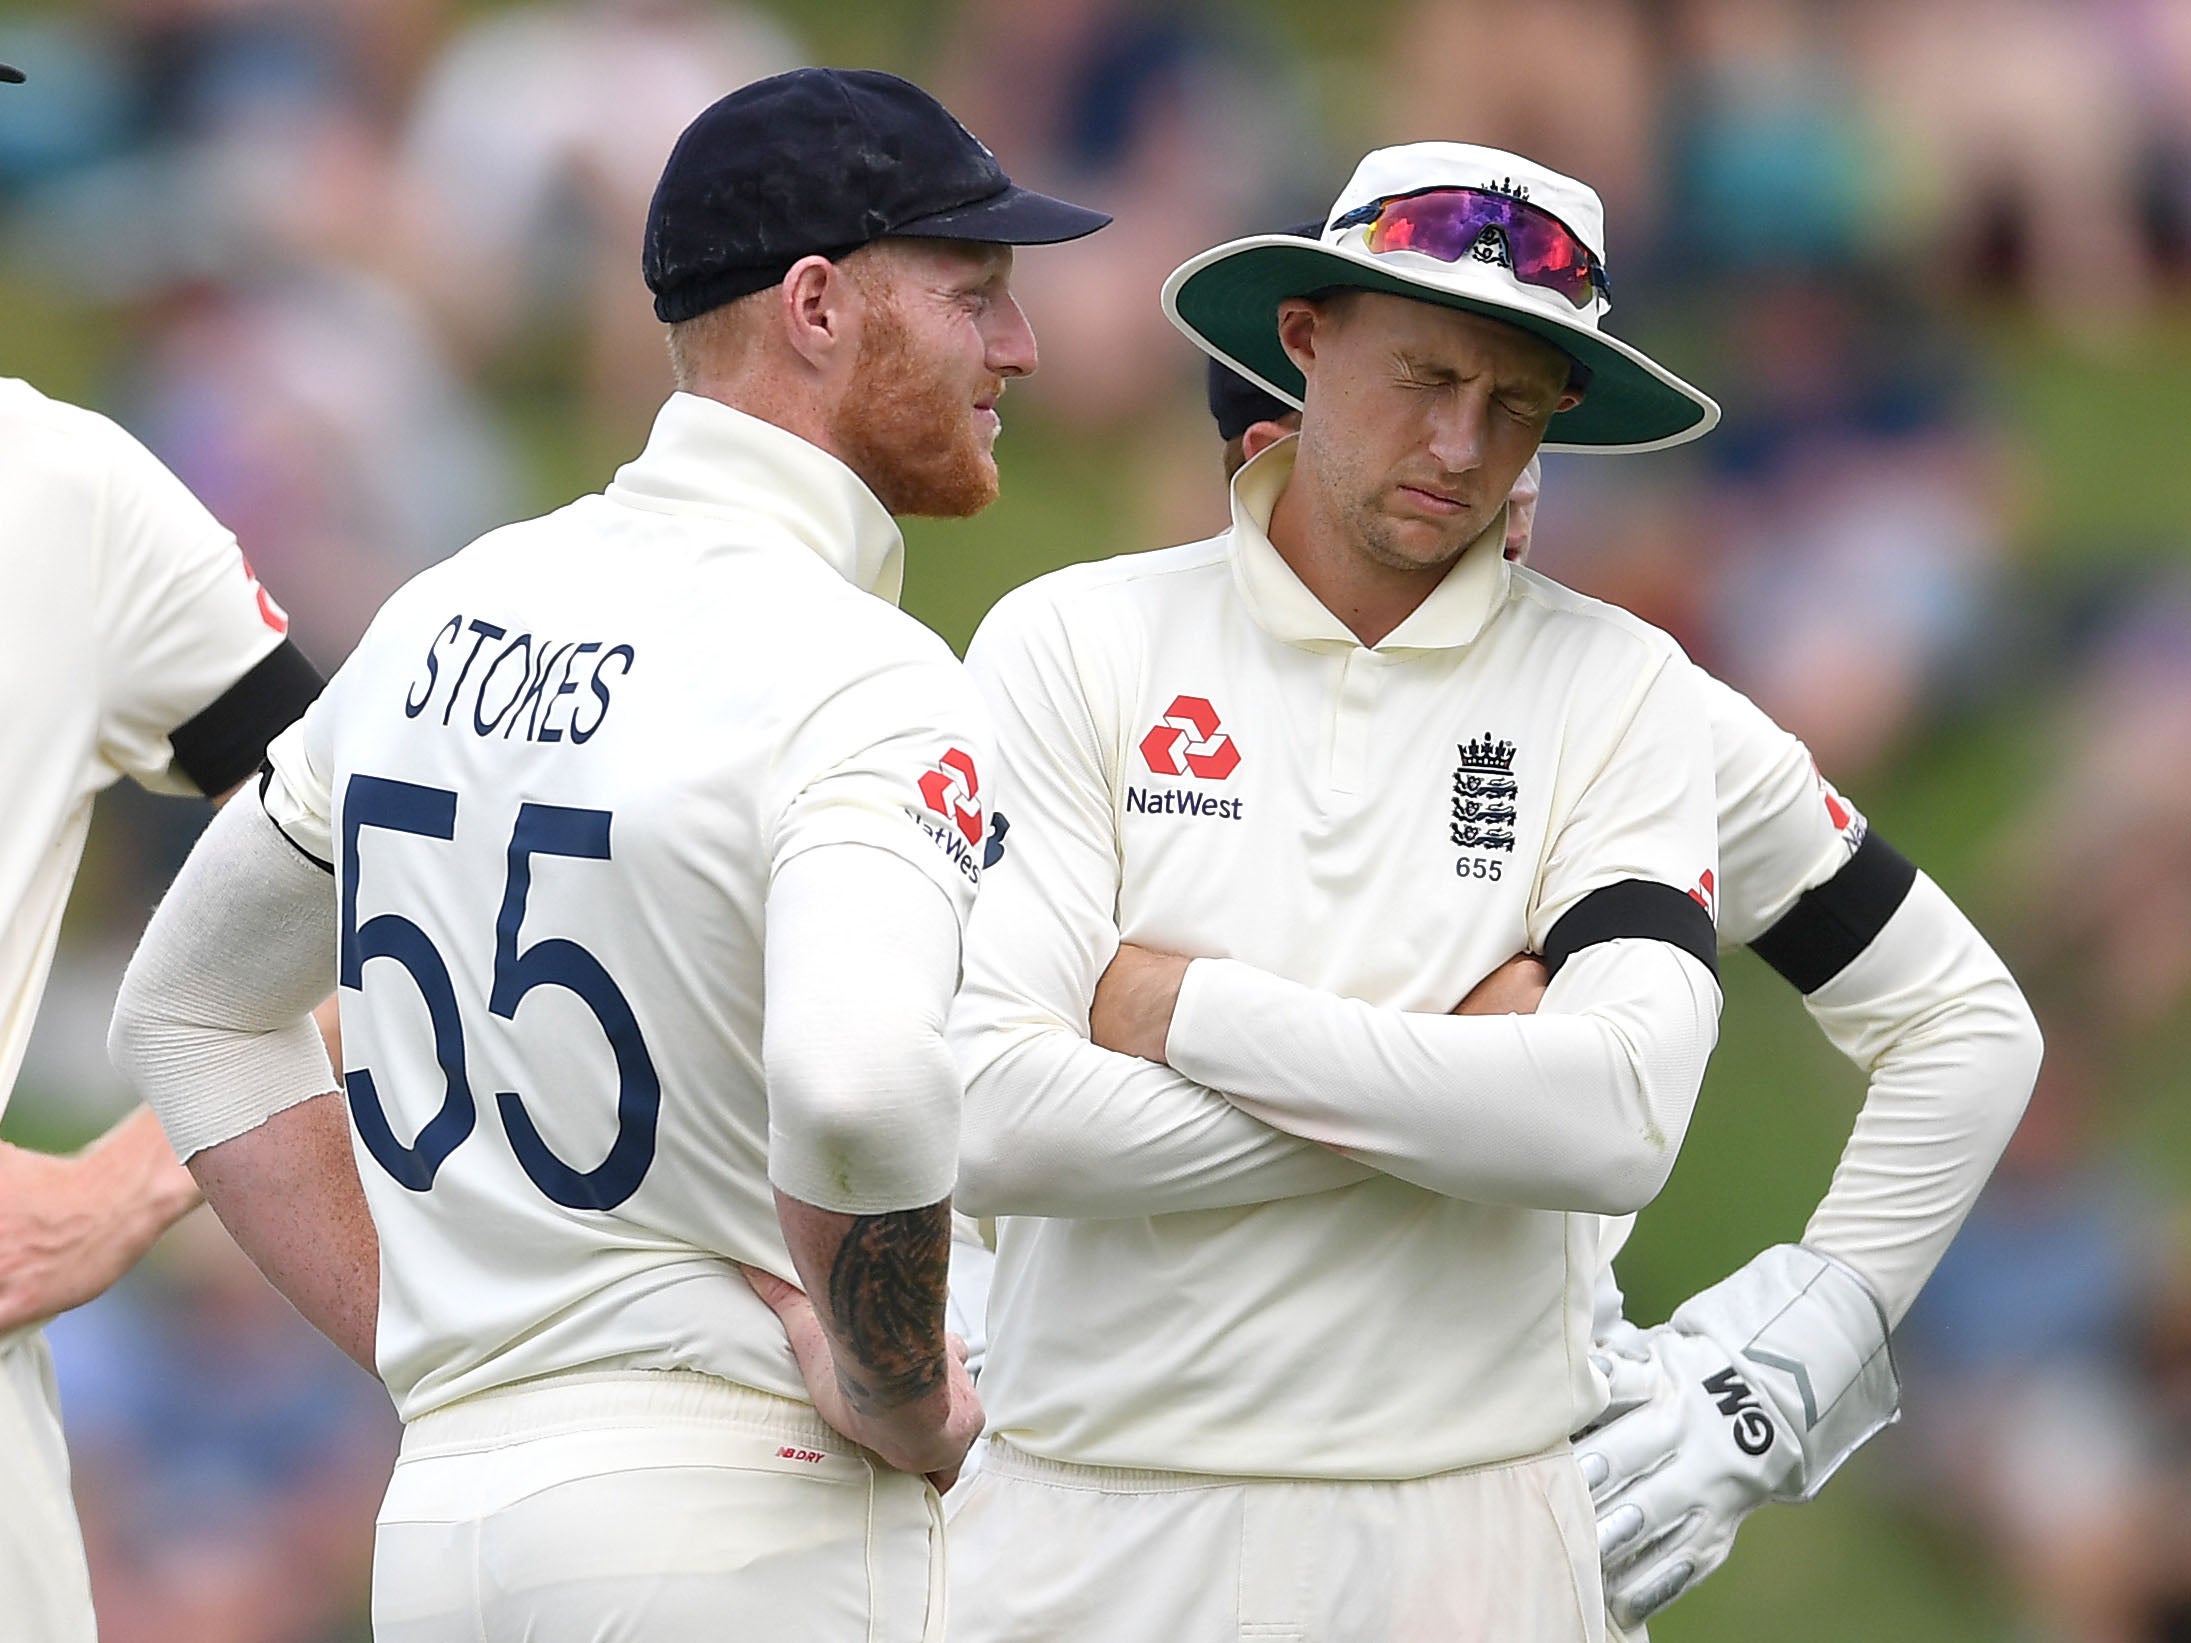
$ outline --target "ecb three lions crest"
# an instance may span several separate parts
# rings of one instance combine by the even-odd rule
[[[1453,776],[1449,832],[1450,843],[1461,850],[1510,853],[1515,849],[1519,788],[1511,769],[1517,746],[1488,732],[1459,745],[1459,762]]]

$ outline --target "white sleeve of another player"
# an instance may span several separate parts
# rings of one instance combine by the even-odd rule
[[[1710,689],[1720,776],[1724,936],[1751,946],[1804,994],[1807,1008],[1831,1042],[1868,1074],[1868,1091],[1828,1192],[1806,1228],[1804,1244],[1845,1264],[1868,1283],[1891,1323],[1902,1317],[1958,1230],[2018,1122],[2036,1077],[2040,1051],[2038,1026],[2006,966],[1946,894],[1871,833],[1865,818],[1818,774],[1804,746],[1740,695],[1713,680]]]
[[[103,640],[101,751],[110,764],[156,790],[189,793],[200,791],[170,737],[282,647],[288,619],[257,582],[231,533],[146,449],[119,427],[98,419],[106,435],[97,623]],[[252,727],[260,738],[278,727],[310,698],[286,672],[264,683],[276,701],[242,706],[244,716],[262,713]],[[218,759],[213,787],[231,783],[257,762],[246,754],[239,770]]]
[[[215,816],[156,911],[122,981],[108,1042],[116,1066],[159,1117],[178,1156],[185,1159],[257,1127],[284,1109],[338,1087],[310,1011],[335,987],[337,908],[329,878],[282,839],[261,807],[247,801],[229,804]]]
[[[1826,1195],[1809,1221],[1803,1243],[1843,1262],[1866,1280],[1892,1323],[1900,1320],[1952,1241],[2021,1118],[2036,1079],[2042,1048],[2038,1026],[2016,982],[1980,933],[1929,877],[1919,873],[1899,910],[1860,955],[1806,998],[1806,1007],[1835,1046],[1870,1074],[1867,1094]]]
[[[344,701],[362,663],[363,645],[295,722],[271,740],[266,750],[266,772],[259,784],[258,804],[293,849],[332,875],[336,856],[332,827],[335,729]]]
[[[1867,828],[1863,817],[1824,780],[1805,745],[1739,692],[1698,668],[1695,674],[1708,710],[1714,755],[1720,864],[1719,932],[1724,947],[1748,946],[1788,912],[1804,892],[1828,880],[1851,859]]]
[[[970,930],[966,980],[953,1014],[950,1037],[968,1083],[960,1202],[974,1214],[1110,1218],[1238,1206],[1318,1192],[1368,1179],[1375,1171],[1265,1124],[1172,1069],[1102,1048],[1090,1041],[1088,1016],[1095,986],[1118,949],[1119,845],[1090,683],[1081,677],[1055,602],[1039,587],[1006,596],[982,625],[967,661],[997,723],[1002,802],[1012,824]]]

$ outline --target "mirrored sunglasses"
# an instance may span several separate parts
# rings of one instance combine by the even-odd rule
[[[1331,223],[1333,231],[1368,225],[1367,247],[1374,255],[1407,250],[1453,264],[1472,260],[1506,266],[1520,281],[1556,292],[1577,308],[1587,308],[1596,296],[1610,300],[1609,281],[1603,263],[1577,235],[1549,211],[1504,193],[1474,188],[1443,188],[1374,200]]]

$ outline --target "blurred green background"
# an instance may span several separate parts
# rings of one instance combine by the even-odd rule
[[[1815,1503],[1753,1518],[1728,1566],[1652,1627],[1665,1643],[1869,1638],[2157,1640],[2187,1636],[2185,1205],[2190,1204],[2191,630],[2182,551],[2191,527],[2191,5],[1955,0],[1920,6],[1787,0],[1265,0],[1265,4],[880,0],[822,6],[607,0],[513,6],[406,0],[105,0],[0,8],[0,56],[33,71],[0,105],[0,370],[121,417],[229,520],[329,671],[389,587],[483,528],[597,488],[638,445],[667,379],[636,277],[635,224],[669,138],[705,97],[797,60],[886,66],[931,84],[1025,181],[1107,206],[1120,224],[1082,251],[1026,252],[1020,281],[1047,363],[1005,406],[1003,500],[973,522],[911,522],[906,605],[960,648],[998,594],[1056,565],[1202,535],[1222,522],[1221,476],[1194,355],[1154,317],[1157,280],[1194,249],[1320,211],[1364,148],[1431,135],[1520,146],[1606,194],[1620,328],[1726,401],[1727,425],[1693,453],[1548,464],[1538,564],[1658,621],[1808,739],[1841,789],[1980,921],[2028,984],[2067,1072],[2001,1226],[2062,1209],[2090,1265],[2032,1300],[2032,1353],[1992,1356],[1918,1315],[1906,1416]],[[135,1281],[55,1331],[108,1639],[360,1637],[358,1580],[387,1430],[320,1364],[262,1475],[220,1475],[221,1446],[270,1441],[241,1411],[209,1418],[137,1361],[185,1342],[209,1385],[227,1359],[191,1331],[190,1302],[211,1294],[268,1342],[289,1325],[255,1311],[204,1219]],[[1646,1323],[1806,1221],[1864,1089],[1775,976],[1730,954],[1721,1044],[1679,1168],[1620,1263],[1633,1315]],[[98,1044],[120,961],[201,817],[121,790],[103,802],[36,1049],[6,1124],[11,1138],[62,1147],[95,1132],[116,1110]],[[2102,1435],[2061,1427],[2067,1455],[2125,1455],[2048,1501],[2048,1463],[1933,1454],[1923,1436],[2019,1387],[2100,1384]],[[233,1558],[213,1596],[175,1584],[194,1491],[219,1474]],[[326,1542],[306,1560],[269,1520],[318,1515]],[[342,1468],[312,1458],[320,1429],[341,1431]],[[273,1601],[309,1577],[334,1598]]]

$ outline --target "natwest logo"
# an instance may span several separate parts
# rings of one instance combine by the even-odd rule
[[[1830,824],[1842,835],[1852,855],[1862,843],[1868,830],[1868,821],[1843,798],[1818,768],[1814,759],[1813,764],[1814,774]]]
[[[259,613],[264,625],[277,634],[286,634],[290,624],[289,616],[271,597],[247,558],[242,558],[242,568],[255,594]]]
[[[1206,698],[1182,695],[1175,697],[1156,726],[1145,735],[1138,747],[1151,773],[1167,776],[1191,775],[1205,780],[1225,780],[1242,762],[1234,740],[1222,727],[1216,710]]]
[[[953,747],[943,755],[936,767],[922,776],[918,785],[927,806],[954,826],[970,845],[979,845],[983,836],[983,806],[979,796],[979,781],[971,755]]]
[[[1707,869],[1702,873],[1696,886],[1687,892],[1689,898],[1702,908],[1716,925],[1718,910],[1718,892],[1714,870]]]

